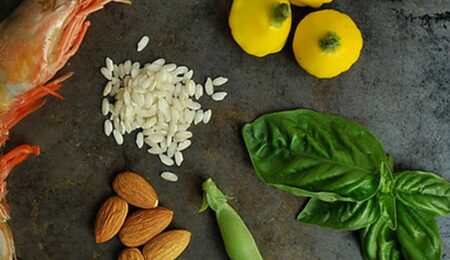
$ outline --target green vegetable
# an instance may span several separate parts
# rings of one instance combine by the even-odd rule
[[[379,206],[376,200],[372,199],[362,202],[345,202],[341,201],[335,202],[326,202],[313,198],[308,203],[299,215],[297,219],[305,223],[317,225],[324,227],[332,228],[342,230],[356,230],[367,226],[377,220],[379,216]]]
[[[212,179],[208,179],[203,183],[204,199],[200,212],[205,211],[209,206],[214,212],[215,210],[216,217],[226,250],[228,255],[231,260],[258,260],[263,259],[251,234],[244,222],[238,214],[227,202],[227,198],[218,188],[215,184]]]
[[[360,231],[360,241],[362,253],[364,259],[371,260],[375,260],[379,259],[388,260],[400,259],[401,252],[400,251],[400,247],[395,231],[391,230],[386,222],[380,217],[376,222],[368,226]]]
[[[404,171],[396,174],[395,179],[395,191],[397,199],[405,205],[417,208],[435,216],[442,216],[450,214],[450,183],[444,179],[432,173],[417,171]]]
[[[416,260],[433,259],[441,259],[441,241],[437,224],[434,218],[422,212],[416,208],[407,207],[399,203],[398,208],[398,221],[397,237],[400,243],[402,252],[406,259]]]
[[[262,116],[252,123],[244,126],[243,135],[252,162],[258,175],[264,182],[299,196],[313,197],[298,216],[299,221],[324,227],[342,230],[352,230],[361,229],[360,234],[361,250],[364,258],[371,260],[412,259],[422,259],[433,260],[441,258],[441,241],[435,217],[450,214],[450,183],[433,173],[418,171],[407,171],[394,173],[394,158],[386,153],[377,139],[367,130],[359,124],[338,116],[322,114],[309,110],[302,109],[275,113]]]
[[[359,202],[367,199],[374,195],[378,187],[379,174],[381,163],[388,159],[380,142],[368,131],[357,123],[338,116],[326,115],[304,109],[291,111],[275,113],[263,116],[251,124],[245,125],[243,129],[244,140],[257,173],[262,180],[276,187],[300,196],[313,196],[325,201],[334,201],[338,200]]]
[[[390,164],[393,164],[393,161],[389,161],[386,163],[382,163],[380,171],[380,187],[379,191],[377,195],[378,203],[380,207],[380,212],[383,219],[388,225],[392,230],[395,230],[397,225],[396,200],[393,193],[394,187],[394,180]]]

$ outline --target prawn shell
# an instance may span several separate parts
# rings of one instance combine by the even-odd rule
[[[14,241],[13,237],[12,232],[9,226],[6,222],[1,222],[0,225],[0,259],[6,260],[10,260],[15,259],[15,250]]]

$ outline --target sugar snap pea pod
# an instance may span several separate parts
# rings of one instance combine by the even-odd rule
[[[232,260],[261,260],[263,259],[259,251],[252,235],[240,216],[238,214],[227,202],[228,197],[221,192],[211,178],[203,182],[204,197],[203,204],[199,212],[205,211],[209,207],[215,212],[217,221],[228,256]]]

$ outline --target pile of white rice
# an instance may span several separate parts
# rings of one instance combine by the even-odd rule
[[[216,91],[215,89],[224,85],[229,80],[221,76],[214,79],[208,78],[204,85],[198,84],[192,79],[194,71],[185,66],[179,66],[173,63],[168,64],[161,58],[142,66],[137,62],[128,61],[116,65],[110,58],[106,58],[106,66],[101,68],[101,72],[108,81],[104,89],[101,109],[103,115],[107,117],[104,123],[104,131],[107,136],[113,136],[117,144],[122,145],[124,141],[123,135],[137,131],[136,144],[139,148],[145,147],[149,153],[159,156],[162,163],[168,166],[181,165],[184,160],[183,152],[191,145],[193,134],[190,130],[191,124],[208,124],[212,116],[212,110],[203,108],[199,100],[204,96],[208,96],[215,101],[222,101],[228,94],[223,91]],[[137,50],[142,50],[145,46],[140,42]]]

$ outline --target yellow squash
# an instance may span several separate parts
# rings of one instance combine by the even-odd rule
[[[291,12],[289,0],[234,0],[232,6],[229,18],[229,24],[233,37],[243,50],[249,54],[259,57],[265,56],[269,54],[279,52],[284,46],[287,40],[291,26],[292,21],[291,16]]]
[[[299,24],[296,30],[293,43],[293,48],[296,59],[300,66],[309,73],[319,78],[331,78],[336,76],[349,69],[358,60],[363,44],[361,32],[351,18],[347,15],[334,10],[323,10],[311,13],[304,18]]]
[[[322,6],[322,5],[326,3],[330,3],[334,0],[290,0],[291,4],[298,6],[309,6],[314,8],[318,8]]]

